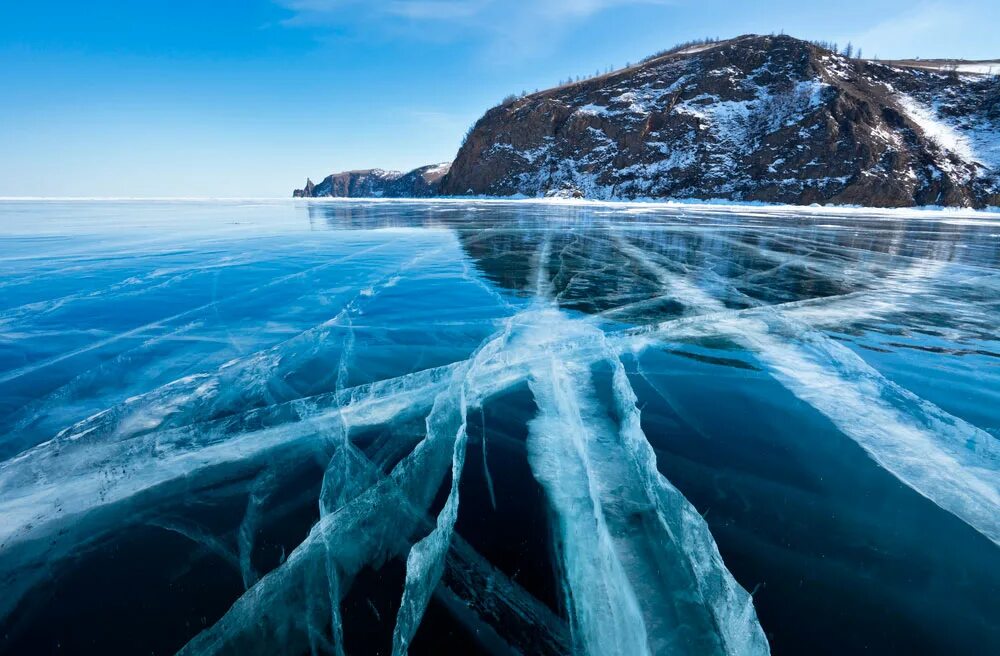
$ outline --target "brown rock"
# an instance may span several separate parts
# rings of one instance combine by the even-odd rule
[[[844,203],[874,206],[947,205],[979,206],[1000,204],[1000,185],[995,167],[967,156],[923,127],[920,111],[930,111],[960,132],[1000,135],[1000,84],[986,76],[959,76],[948,72],[886,66],[848,59],[804,41],[785,36],[745,36],[691,51],[672,52],[622,71],[530,95],[489,110],[473,128],[440,188],[443,195],[564,195],[569,188],[590,198],[712,198],[793,203]]]

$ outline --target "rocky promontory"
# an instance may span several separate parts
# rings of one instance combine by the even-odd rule
[[[424,168],[404,175],[369,171],[338,174],[296,195],[382,196],[461,195],[524,196],[567,195],[598,199],[671,198],[758,201],[799,204],[828,203],[887,207],[920,205],[973,206],[1000,205],[1000,80],[981,66],[916,61],[882,63],[845,57],[821,46],[787,36],[750,36],[674,49],[612,73],[509,100],[487,111],[471,130],[447,173],[430,184],[396,184]]]
[[[308,178],[304,188],[295,190],[292,195],[297,198],[312,197],[431,197],[439,194],[441,180],[450,168],[450,162],[420,167],[406,173],[379,169],[356,170],[331,174],[325,178],[318,184],[313,184]]]

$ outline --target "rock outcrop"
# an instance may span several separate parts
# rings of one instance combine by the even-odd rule
[[[750,36],[676,49],[616,72],[521,97],[491,109],[474,125],[451,166],[427,167],[405,174],[375,170],[337,174],[295,193],[304,196],[355,196],[510,195],[580,197],[600,199],[682,198],[777,202],[797,204],[830,203],[887,207],[922,205],[975,206],[1000,205],[1000,81],[983,62],[964,63],[954,60],[882,63],[847,58],[817,45],[787,36]]]
[[[358,170],[331,174],[315,186],[308,178],[304,188],[293,191],[293,197],[428,197],[440,194],[440,182],[449,169],[450,163],[423,166],[405,173],[378,169]]]
[[[785,36],[748,36],[672,52],[615,73],[527,96],[489,110],[470,132],[440,190],[447,195],[580,195],[591,198],[692,198],[808,204],[816,202],[888,206],[935,205],[978,206],[1000,204],[1000,81],[988,75],[963,75],[951,70],[930,70],[848,59],[807,42]]]
[[[308,177],[305,186],[301,189],[297,189],[293,191],[293,198],[312,197],[314,196],[315,185]]]

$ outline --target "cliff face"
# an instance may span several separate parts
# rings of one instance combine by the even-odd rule
[[[612,74],[536,93],[490,110],[475,125],[438,190],[444,195],[573,195],[599,199],[647,197],[710,198],[807,204],[815,202],[881,206],[948,205],[1000,205],[1000,82],[993,76],[851,60],[791,37],[749,36],[677,51]]]
[[[428,197],[440,194],[440,182],[449,169],[450,163],[422,166],[406,173],[378,169],[358,170],[332,174],[314,186],[308,178],[304,188],[293,191],[293,197]]]
[[[308,177],[305,186],[301,189],[297,189],[293,191],[293,198],[313,197],[315,188],[315,185]]]

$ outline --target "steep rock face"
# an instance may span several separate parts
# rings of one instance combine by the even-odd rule
[[[1000,205],[1000,83],[993,77],[850,60],[795,38],[747,36],[709,45],[683,49],[605,76],[537,93],[489,110],[474,127],[440,186],[441,194],[529,195],[566,194],[597,198],[661,197],[748,200],[793,203],[844,203],[877,206],[944,205]]]
[[[424,166],[405,173],[378,169],[358,170],[331,174],[315,186],[308,178],[305,187],[294,191],[292,197],[430,197],[438,194],[441,180],[448,171],[451,163]]]
[[[307,181],[303,189],[297,189],[293,191],[293,198],[313,197],[314,193],[315,186],[311,179],[307,178]]]

